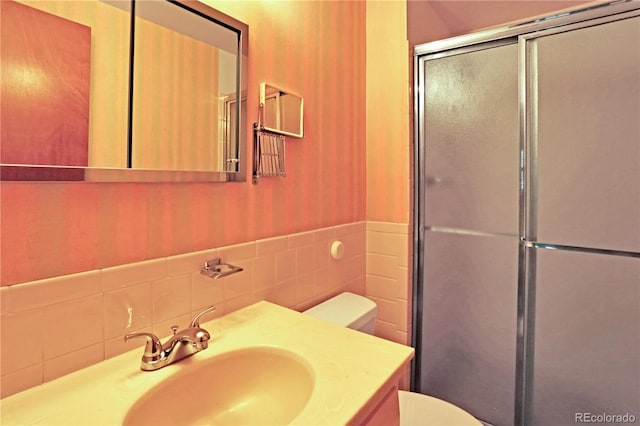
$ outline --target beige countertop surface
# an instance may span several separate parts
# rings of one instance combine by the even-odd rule
[[[212,337],[209,348],[179,362],[153,372],[144,372],[139,369],[143,346],[134,350],[6,398],[0,401],[0,425],[121,425],[131,407],[148,391],[163,381],[218,355],[249,347],[267,346],[285,349],[304,359],[311,368],[314,379],[313,389],[306,405],[297,417],[291,421],[291,425],[342,425],[360,423],[372,408],[379,403],[390,386],[396,385],[415,352],[412,348],[332,324],[268,302],[263,301],[202,324]],[[175,395],[177,400],[184,395]]]

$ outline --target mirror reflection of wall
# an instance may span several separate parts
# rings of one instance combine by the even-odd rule
[[[66,41],[50,35],[61,33],[62,22],[85,28],[89,45],[84,62],[86,70],[76,66],[73,72],[54,72],[71,93],[82,93],[70,76],[76,73],[86,78],[86,107],[84,112],[75,113],[85,121],[83,144],[85,148],[84,159],[76,160],[69,156],[74,150],[69,137],[61,135],[71,124],[69,103],[47,108],[58,119],[60,131],[50,131],[49,135],[33,136],[28,144],[14,137],[4,138],[9,127],[4,111],[16,112],[15,108],[3,108],[1,152],[7,152],[0,159],[2,166],[32,164],[117,169],[127,168],[198,172],[239,172],[240,141],[239,122],[244,119],[235,100],[241,92],[239,52],[241,37],[247,37],[246,26],[200,3],[185,4],[160,0],[136,2],[132,102],[129,111],[130,89],[129,85],[131,0],[44,1],[38,0],[1,0],[2,18],[3,72],[6,67],[5,48],[16,44],[5,21],[14,21],[5,10],[11,8],[28,8],[48,17],[57,24],[47,27],[33,20],[21,21],[21,25],[32,33],[40,27],[50,43],[37,42],[43,56],[63,57],[55,49],[65,52],[79,51],[78,36]],[[42,101],[35,97],[23,97],[26,122],[20,125],[20,132],[31,130],[30,121],[41,123],[47,121],[35,118]],[[25,153],[55,152],[55,156],[35,158],[24,155],[11,157],[9,139]],[[3,76],[1,96],[4,105],[16,103],[7,97],[10,92]],[[220,176],[191,175],[200,180],[219,181]],[[79,170],[79,180],[100,175]],[[2,167],[2,180],[12,180],[5,170],[20,167]],[[19,180],[57,180],[54,175],[49,179],[40,173],[36,178]],[[58,138],[54,149],[41,147],[52,145],[52,135]],[[221,24],[226,18],[232,23],[227,26]],[[75,61],[58,61],[68,66]],[[132,119],[129,129],[129,112]]]
[[[168,2],[138,2],[136,6],[133,111],[132,164],[134,168],[173,170],[224,171],[225,153],[224,145],[225,103],[228,96],[235,95],[236,83],[237,39],[234,33],[227,30],[216,32],[210,30],[211,22],[200,16],[193,16],[190,11]],[[175,22],[189,22],[188,26],[175,25]]]
[[[281,120],[281,127],[284,132],[302,135],[302,122],[301,118],[302,114],[302,98],[294,95],[284,93],[286,94],[281,95],[279,99],[281,103],[281,110],[280,114]]]
[[[217,155],[218,121],[210,117],[218,117],[218,49],[144,19],[136,18],[135,47],[137,52],[134,64],[132,163],[133,168],[179,170],[214,170]],[[201,123],[198,127],[192,126],[193,122]]]
[[[266,83],[261,83],[260,90],[260,101],[262,108],[262,117],[263,121],[262,126],[267,130],[281,134],[299,138],[303,137],[303,98],[299,95],[284,90]]]

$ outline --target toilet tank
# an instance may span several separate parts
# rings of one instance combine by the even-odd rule
[[[334,297],[303,312],[304,314],[336,324],[370,334],[374,334],[375,328],[375,319],[377,315],[377,305],[372,301],[362,296],[347,292],[345,292]]]

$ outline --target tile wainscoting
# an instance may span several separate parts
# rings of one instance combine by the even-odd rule
[[[400,343],[410,345],[411,341],[410,327],[411,317],[411,265],[409,225],[405,224],[368,221],[367,225],[366,246],[366,290],[365,295],[377,303],[378,307],[378,317],[376,323],[376,335],[380,337]]]
[[[5,397],[141,346],[141,341],[123,342],[123,335],[135,331],[150,331],[160,336],[168,336],[172,325],[186,326],[193,316],[209,305],[216,305],[216,311],[205,317],[204,321],[262,300],[266,300],[300,311],[343,291],[366,295],[379,304],[379,315],[376,334],[383,338],[407,344],[409,330],[408,225],[380,222],[358,222],[240,244],[25,283],[0,288],[1,314],[1,363],[0,392]],[[204,261],[216,257],[245,269],[241,272],[215,280],[199,274]],[[344,242],[345,254],[341,260],[332,260],[329,247],[335,239]],[[210,330],[215,342],[216,330]]]

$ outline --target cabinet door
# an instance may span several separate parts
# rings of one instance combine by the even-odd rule
[[[584,415],[634,415],[637,422],[640,417],[640,259],[627,257],[542,249],[537,251],[535,346],[533,384],[533,425],[573,425],[586,422]],[[613,420],[592,422],[604,424],[621,424],[626,422]]]
[[[425,80],[424,132],[425,144],[425,225],[447,227],[518,235],[519,163],[518,92],[518,47],[513,44],[428,60],[424,64]]]
[[[478,418],[497,425],[510,425],[514,420],[515,379],[516,309],[518,265],[518,240],[514,238],[427,232],[425,244],[425,267],[420,361],[421,375],[418,391],[453,403]]]
[[[640,252],[640,16],[619,21],[542,37],[530,42],[529,49],[532,58],[533,73],[538,75],[537,92],[532,93],[537,103],[538,165],[538,240],[549,243]]]
[[[369,417],[364,422],[362,426],[399,426],[400,422],[400,418],[398,394],[398,388],[394,385],[384,398],[372,411]]]

